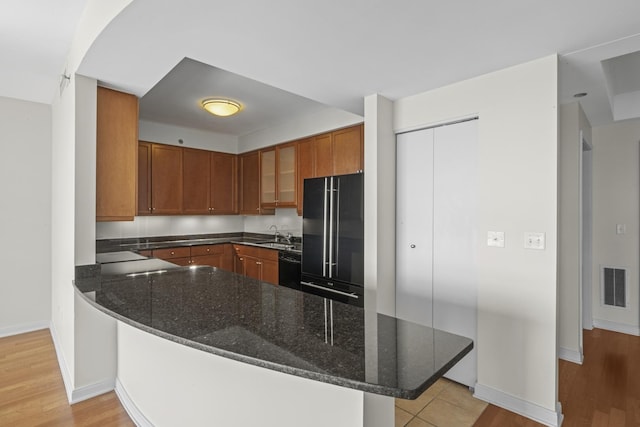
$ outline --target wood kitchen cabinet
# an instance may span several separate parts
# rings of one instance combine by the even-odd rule
[[[183,152],[181,147],[139,141],[138,148],[138,215],[161,214],[178,214],[182,212],[183,195],[183,166],[182,162]]]
[[[245,215],[273,214],[275,211],[273,208],[267,209],[261,207],[261,192],[260,187],[261,183],[260,154],[260,150],[246,153],[240,155],[238,160],[239,164],[239,174],[240,200],[239,213]]]
[[[209,151],[186,148],[182,148],[182,155],[183,184],[182,193],[182,213],[187,214],[206,214],[210,213],[210,186],[211,182],[210,155]]]
[[[233,245],[229,244],[219,244],[215,245],[201,245],[189,247],[179,247],[158,249],[152,250],[152,255],[156,258],[162,259],[181,266],[191,266],[191,265],[215,267],[229,271],[234,271],[233,254]]]
[[[238,214],[238,197],[237,170],[238,160],[237,155],[217,152],[210,152],[210,168],[211,172],[210,191],[210,205],[212,214]]]
[[[101,87],[97,87],[96,176],[96,221],[116,221],[133,220],[136,213],[136,154],[138,134],[138,98],[132,95]]]
[[[273,284],[278,284],[279,280],[278,263],[278,251],[274,250],[242,245],[234,245],[235,255],[235,272],[242,275]]]
[[[273,209],[276,207],[295,207],[297,203],[297,194],[296,189],[297,185],[296,176],[297,163],[296,158],[296,142],[289,142],[291,143],[280,144],[274,147],[260,151],[261,189],[261,208]]]
[[[363,171],[364,163],[363,125],[358,125],[308,138],[298,141],[297,148],[297,214],[302,215],[304,195],[304,179],[308,178],[355,173]]]
[[[185,148],[183,148],[183,214],[237,214],[237,155]]]

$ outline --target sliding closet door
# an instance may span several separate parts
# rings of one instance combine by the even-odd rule
[[[396,222],[396,317],[429,326],[432,326],[432,263],[433,253],[432,249],[433,231],[433,148],[433,128],[397,135]]]
[[[465,336],[474,340],[475,349],[445,375],[452,380],[474,387],[477,379],[476,355],[477,341],[477,293],[475,252],[477,231],[476,188],[477,176],[476,167],[477,125],[479,120],[473,120],[434,129],[434,140],[433,241],[433,324],[435,328]]]

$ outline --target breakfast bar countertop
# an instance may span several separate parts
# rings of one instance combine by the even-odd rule
[[[368,392],[407,399],[415,399],[474,347],[471,339],[284,287],[276,286],[212,267],[179,267],[140,274],[100,272],[101,265],[77,267],[75,284],[78,293],[99,310],[125,323],[168,340],[207,352],[272,370]]]

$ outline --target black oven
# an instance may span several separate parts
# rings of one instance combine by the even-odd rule
[[[301,262],[301,255],[302,254],[290,251],[279,251],[279,285],[295,289],[300,290]]]

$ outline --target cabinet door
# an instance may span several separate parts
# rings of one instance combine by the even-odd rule
[[[333,174],[332,133],[327,134],[324,134],[314,137],[315,175],[315,177],[329,176]]]
[[[260,158],[258,151],[244,154],[239,157],[240,167],[240,214],[249,215],[255,215],[260,214]]]
[[[97,91],[96,177],[96,217],[97,221],[133,220],[136,213],[136,156],[138,132],[138,100],[135,96],[100,87]]]
[[[220,268],[224,270],[230,271],[234,271],[234,253],[232,244],[223,244],[223,253],[221,259],[221,263]]]
[[[261,280],[262,272],[262,263],[260,259],[244,255],[243,257],[244,259],[245,275],[254,279]]]
[[[211,181],[210,190],[211,190],[210,199],[211,214],[238,214],[237,199],[237,156],[232,154],[212,152],[210,154]]]
[[[276,205],[276,150],[274,147],[273,149],[263,150],[260,151],[260,202],[261,206],[269,208],[274,208]]]
[[[137,192],[137,211],[139,215],[148,215],[152,213],[151,186],[151,143],[140,141],[138,145],[138,161],[137,184],[138,189]]]
[[[280,207],[296,207],[296,144],[292,143],[279,145],[276,150],[277,156],[276,168],[277,174],[276,184],[277,190],[276,206]]]
[[[183,186],[182,190],[183,202],[183,207],[182,212],[186,214],[207,214],[210,210],[209,198],[211,177],[210,176],[210,157],[208,151],[184,148],[182,152],[183,172]]]
[[[261,275],[260,280],[273,284],[278,284],[279,280],[278,261],[267,260],[265,259],[261,259]]]
[[[357,126],[333,132],[333,144],[332,148],[333,166],[333,175],[338,175],[356,173],[363,170],[363,126]]]
[[[178,147],[164,145],[152,144],[152,214],[178,214],[182,212],[182,190],[183,186],[182,173],[182,149]]]
[[[309,138],[304,140],[299,141],[297,147],[297,191],[298,195],[297,198],[297,209],[298,215],[302,215],[303,207],[303,197],[304,179],[314,177],[315,170],[314,165],[313,138]]]

